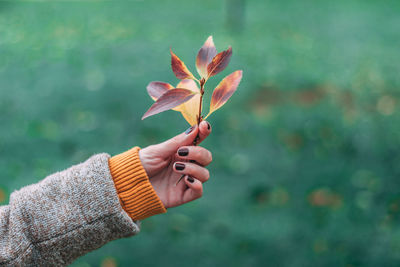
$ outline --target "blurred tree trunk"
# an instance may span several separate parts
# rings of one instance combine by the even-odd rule
[[[244,29],[245,19],[245,4],[246,0],[226,0],[227,20],[226,18],[227,27],[231,30],[235,32],[240,32]]]

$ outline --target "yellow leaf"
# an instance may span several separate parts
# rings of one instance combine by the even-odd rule
[[[177,88],[181,88],[190,90],[196,93],[190,100],[174,108],[173,110],[181,112],[183,116],[186,120],[191,126],[197,124],[197,117],[199,112],[200,98],[200,91],[198,87],[197,86],[196,82],[190,79],[183,79],[177,86]]]

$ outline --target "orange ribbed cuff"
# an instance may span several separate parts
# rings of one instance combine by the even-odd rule
[[[165,208],[152,186],[142,165],[139,156],[140,147],[135,147],[121,154],[114,156],[109,159],[109,168],[123,208],[133,220],[141,220],[154,215],[167,212]]]

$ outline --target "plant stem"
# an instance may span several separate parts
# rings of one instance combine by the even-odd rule
[[[203,101],[204,89],[205,80],[203,79],[201,79],[200,82],[200,97],[199,110],[197,118],[197,122],[198,128],[202,120],[202,105]],[[196,145],[198,141],[199,137],[199,133],[198,133],[194,141],[194,145]]]
[[[200,97],[199,110],[197,118],[197,122],[198,128],[202,120],[202,106],[204,91],[204,86],[205,82],[204,78],[200,80]],[[196,146],[198,141],[199,141],[199,131],[193,142],[193,145]],[[176,183],[175,186],[186,176],[184,173]]]

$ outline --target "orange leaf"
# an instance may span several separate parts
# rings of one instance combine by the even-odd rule
[[[142,117],[142,120],[148,117],[176,107],[185,102],[191,99],[195,94],[195,93],[189,90],[185,89],[177,88],[178,89],[173,89],[169,90],[166,92],[159,98],[157,100]]]
[[[207,68],[208,65],[217,54],[217,51],[214,44],[212,36],[209,36],[205,43],[204,44],[200,49],[197,56],[196,61],[196,67],[198,72],[201,77],[207,78],[208,75]]]
[[[153,100],[156,100],[167,91],[174,88],[173,86],[167,83],[156,81],[155,81],[148,84],[147,89],[148,93]]]
[[[171,57],[171,66],[173,71],[175,75],[178,79],[193,79],[194,77],[192,73],[190,72],[186,66],[183,61],[181,61],[170,49]]]
[[[206,118],[212,113],[224,105],[233,94],[236,90],[241,80],[242,76],[242,71],[238,70],[229,75],[222,80],[215,89],[213,93],[211,101],[209,114],[206,117]]]
[[[191,91],[195,92],[195,94],[193,98],[175,108],[173,109],[181,112],[183,116],[186,120],[191,126],[197,124],[197,118],[199,110],[200,100],[200,91],[195,81],[189,79],[185,79],[180,82],[177,86],[177,87],[191,90]]]
[[[212,59],[211,63],[208,64],[207,69],[208,73],[208,77],[214,76],[225,69],[229,63],[232,53],[232,49],[230,46],[228,49],[224,51],[219,53]]]

